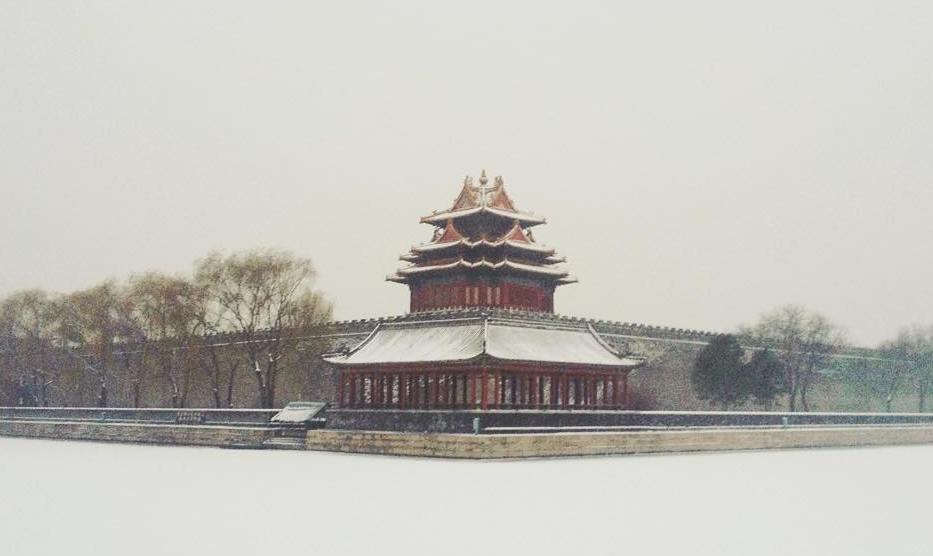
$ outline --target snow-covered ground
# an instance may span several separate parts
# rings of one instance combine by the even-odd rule
[[[344,554],[781,554],[930,554],[933,550],[929,504],[933,497],[933,447],[765,452],[671,456],[589,458],[494,462],[467,462],[286,451],[236,451],[206,448],[175,448],[0,438],[0,556],[81,556],[199,554],[209,555]]]

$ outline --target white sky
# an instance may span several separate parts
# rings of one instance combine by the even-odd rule
[[[856,342],[875,343],[907,324],[933,321],[933,218],[933,6],[924,2],[564,2],[555,7],[541,2],[226,2],[1,2],[0,15],[0,294],[37,285],[62,292],[149,268],[181,273],[208,250],[280,246],[313,258],[341,319],[398,313],[407,310],[406,289],[383,281],[406,248],[431,236],[416,218],[451,203],[465,173],[502,174],[519,207],[550,218],[536,236],[565,254],[582,283],[559,290],[556,306],[561,313],[690,328],[729,330],[782,303],[801,303],[845,325]]]

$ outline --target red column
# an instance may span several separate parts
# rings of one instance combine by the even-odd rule
[[[497,371],[494,374],[494,390],[495,394],[494,403],[494,407],[499,408],[502,402],[501,395],[502,386],[501,383],[501,373]]]
[[[423,375],[419,373],[413,377],[412,390],[412,394],[414,398],[414,407],[419,409],[424,407],[426,397],[423,397],[425,387],[422,386]]]
[[[445,381],[444,394],[444,405],[449,406],[452,404],[452,396],[454,388],[453,385],[453,375],[448,374],[444,376]]]
[[[402,385],[404,394],[405,405],[406,409],[411,403],[411,372],[405,372],[403,376],[403,381]]]
[[[475,372],[471,371],[468,375],[467,381],[468,395],[467,404],[470,409],[475,409],[476,404],[475,387],[476,383],[475,376]]]
[[[372,391],[371,382],[372,377],[371,373],[365,373],[361,375],[360,396],[360,405],[365,407],[371,404]]]
[[[366,396],[366,384],[368,375],[365,373],[359,373],[358,395],[358,407],[362,407],[365,406]]]
[[[427,373],[419,376],[418,386],[419,392],[419,396],[423,395],[423,397],[419,399],[419,408],[427,408],[429,404],[430,400],[429,392],[430,390],[430,385]]]
[[[404,393],[405,385],[405,372],[398,372],[398,406],[402,407],[402,403]]]
[[[422,400],[418,402],[420,403],[419,407],[424,408],[428,408],[430,401],[430,384],[429,375],[426,373],[420,376],[422,380],[419,380],[419,384],[420,396],[422,396]]]
[[[630,409],[630,395],[628,386],[627,382],[628,376],[628,372],[626,371],[623,376],[622,382],[623,396],[624,409]]]
[[[447,401],[447,390],[449,386],[448,375],[437,375],[436,380],[436,399],[438,407],[443,407]]]
[[[339,377],[338,382],[337,408],[343,407],[344,403],[344,388],[345,374],[342,370],[337,372]]]
[[[530,398],[529,402],[532,407],[537,407],[538,401],[538,390],[539,380],[537,375],[533,375],[530,380],[531,381],[530,394]]]
[[[348,407],[354,407],[356,400],[356,377],[355,373],[348,373],[349,383],[349,392]]]
[[[484,411],[488,409],[488,371],[484,368],[482,372],[481,379],[481,407]]]

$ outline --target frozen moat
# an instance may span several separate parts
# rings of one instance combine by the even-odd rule
[[[195,554],[212,555],[341,554],[645,554],[930,554],[929,503],[933,498],[933,447],[914,447],[478,462],[416,459],[288,451],[238,451],[207,448],[177,448],[0,438],[0,554],[14,556],[59,554],[78,556]]]

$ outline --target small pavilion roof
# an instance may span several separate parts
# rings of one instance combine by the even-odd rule
[[[346,353],[325,356],[325,361],[343,366],[430,363],[465,363],[478,362],[484,358],[495,361],[522,363],[541,363],[623,369],[634,369],[643,364],[644,360],[619,354],[604,342],[590,325],[562,326],[483,316],[471,318],[405,323],[382,323],[362,342]]]
[[[432,214],[421,218],[421,222],[436,225],[444,225],[447,221],[471,216],[483,213],[515,221],[524,226],[531,226],[545,223],[546,219],[518,211],[505,190],[505,186],[501,177],[496,177],[492,186],[487,186],[488,180],[484,169],[479,180],[480,186],[474,186],[471,178],[467,177],[464,181],[463,187],[450,209]]]

